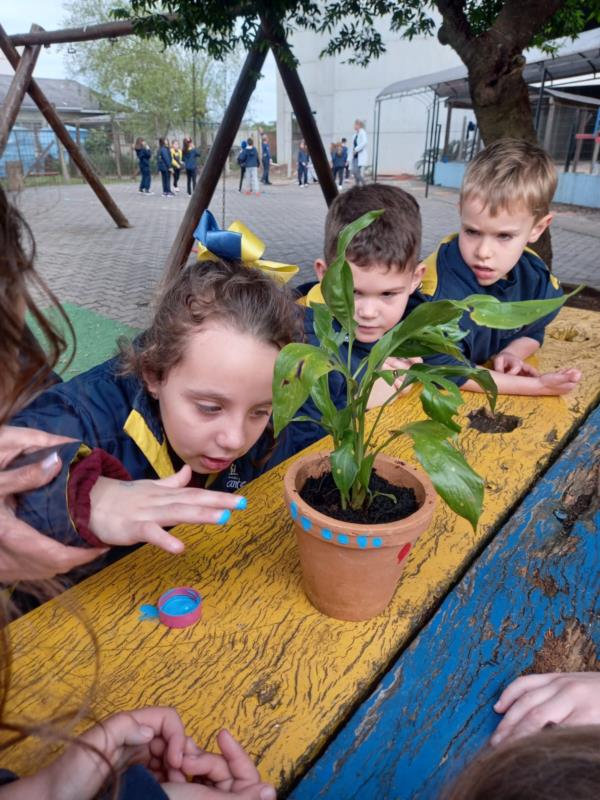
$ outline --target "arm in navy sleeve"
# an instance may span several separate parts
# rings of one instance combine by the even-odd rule
[[[61,471],[50,484],[17,496],[16,514],[19,518],[35,529],[66,545],[84,546],[93,542],[81,537],[70,515],[68,503],[70,470],[82,446],[86,445],[93,449],[97,442],[96,431],[84,403],[76,403],[76,399],[69,396],[68,384],[60,384],[39,395],[31,404],[16,415],[10,422],[15,425],[43,430],[73,438],[74,442],[61,445],[58,450],[62,463]]]

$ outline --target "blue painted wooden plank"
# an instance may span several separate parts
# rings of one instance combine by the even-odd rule
[[[599,669],[600,631],[598,610],[600,606],[600,513],[597,500],[600,411],[595,410],[572,443],[517,510],[479,560],[446,599],[435,616],[329,746],[325,753],[289,796],[295,800],[359,800],[433,800],[462,767],[485,744],[501,718],[491,708],[506,684],[525,671]],[[597,494],[589,509],[572,520],[569,510],[578,496],[583,507],[587,493]]]

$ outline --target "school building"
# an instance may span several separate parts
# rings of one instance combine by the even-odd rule
[[[351,146],[355,118],[363,119],[367,133],[371,175],[423,174],[443,185],[459,186],[465,164],[481,146],[467,86],[467,70],[453,49],[440,44],[435,36],[406,40],[379,25],[388,51],[366,68],[341,63],[343,56],[318,58],[328,39],[304,31],[295,33],[291,41],[299,66],[299,71],[327,152],[331,143],[345,136]],[[569,192],[561,201],[592,205],[600,204],[600,179],[598,172],[600,109],[600,28],[582,33],[575,41],[563,40],[553,57],[535,50],[527,51],[527,64],[524,75],[529,86],[532,111],[540,141],[554,158],[561,173],[578,173],[568,178]],[[290,173],[294,171],[298,142],[302,138],[283,85],[278,77],[277,94],[277,128],[280,162],[287,163]]]

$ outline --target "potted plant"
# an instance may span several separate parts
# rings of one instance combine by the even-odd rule
[[[290,467],[284,479],[285,499],[296,528],[305,592],[318,610],[337,618],[349,620],[367,619],[383,611],[392,597],[412,544],[430,524],[437,492],[452,510],[476,526],[482,509],[484,483],[466,461],[454,441],[461,428],[455,417],[464,398],[451,377],[465,376],[479,382],[493,411],[496,399],[496,386],[489,372],[466,363],[458,343],[465,335],[458,324],[464,312],[479,324],[495,328],[513,329],[556,310],[566,298],[503,304],[488,295],[472,295],[461,301],[449,300],[423,303],[379,340],[354,372],[351,367],[351,352],[355,337],[353,279],[344,255],[352,237],[383,212],[373,210],[345,228],[339,238],[337,256],[322,280],[321,289],[325,304],[313,306],[315,332],[321,346],[293,342],[281,350],[274,373],[274,424],[276,436],[291,422],[317,422],[333,439],[333,451],[299,457]],[[456,357],[463,365],[441,366],[419,363],[400,371],[404,382],[377,412],[373,425],[366,425],[367,404],[374,382],[381,377],[393,386],[399,374],[382,366],[388,357],[430,356],[441,352]],[[384,408],[405,388],[416,382],[421,385],[420,400],[427,419],[409,422],[380,439],[376,437]],[[427,476],[398,460],[384,455],[385,448],[400,435],[411,436],[415,454]],[[330,395],[329,374],[339,371],[346,383],[345,407],[337,409]],[[317,416],[295,416],[310,396]]]

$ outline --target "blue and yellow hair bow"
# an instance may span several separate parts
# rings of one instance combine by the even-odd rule
[[[227,230],[220,229],[213,214],[209,210],[205,210],[195,231],[194,236],[198,243],[198,253],[197,257],[199,261],[214,261],[219,259],[240,261],[247,266],[257,268],[271,276],[281,283],[287,283],[299,270],[298,266],[260,259],[265,251],[265,243],[248,229],[244,224],[237,220],[232,223]]]

